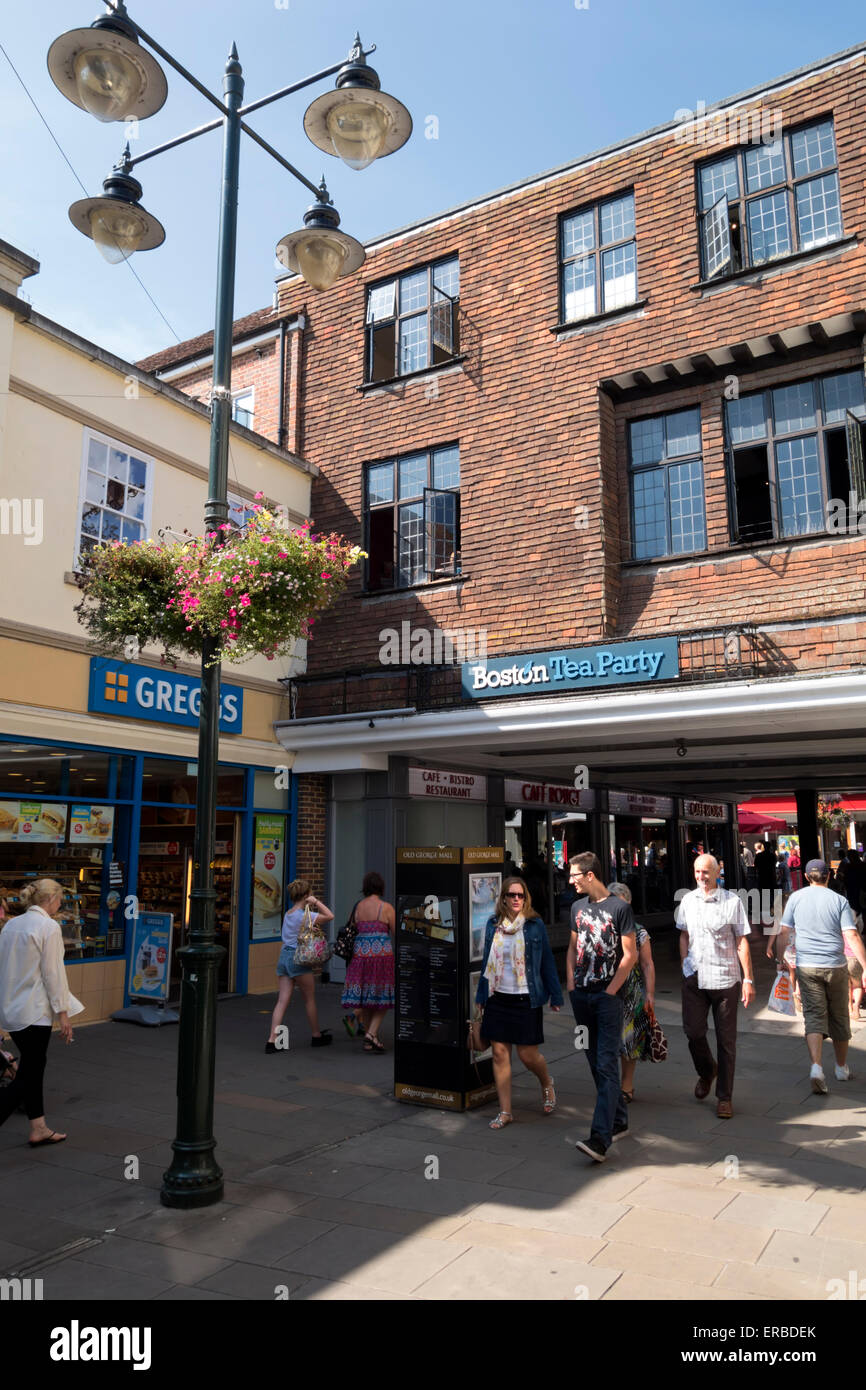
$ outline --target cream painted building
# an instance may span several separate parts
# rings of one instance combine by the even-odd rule
[[[191,875],[197,745],[198,665],[161,666],[158,652],[144,650],[132,661],[100,659],[76,618],[76,566],[83,547],[110,539],[157,538],[161,531],[201,533],[207,489],[210,417],[208,407],[37,314],[18,293],[24,280],[38,272],[38,262],[0,240],[0,577],[4,599],[0,617],[0,886],[13,892],[32,876],[51,875],[68,889],[63,910],[70,986],[87,1007],[82,1022],[105,1018],[131,995],[159,998],[164,977],[170,997],[177,991],[174,950],[183,940]],[[226,952],[220,975],[221,993],[271,990],[279,944],[281,890],[291,867],[293,836],[289,756],[274,737],[273,723],[286,713],[278,679],[303,668],[303,651],[290,661],[257,659],[223,669],[217,840],[218,929]],[[257,491],[284,507],[294,525],[309,516],[312,465],[235,423],[230,440],[229,491],[232,515],[240,524]]]

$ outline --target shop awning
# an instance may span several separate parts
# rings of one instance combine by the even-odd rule
[[[762,833],[766,831],[782,834],[788,830],[787,822],[768,815],[759,815],[755,811],[741,806],[738,810],[738,823],[740,832],[748,834]]]

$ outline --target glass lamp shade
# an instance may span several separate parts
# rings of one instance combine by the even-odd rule
[[[140,246],[148,230],[148,219],[134,206],[118,200],[116,207],[106,207],[104,202],[92,210],[89,217],[92,238],[104,259],[111,264],[116,264],[129,258]]]
[[[316,227],[297,239],[294,252],[301,275],[312,288],[321,291],[332,287],[341,274],[348,250],[341,240]]]
[[[382,153],[392,123],[390,113],[377,103],[354,100],[331,107],[325,119],[335,154],[352,169],[363,170]]]
[[[79,51],[74,57],[73,68],[77,92],[82,106],[100,121],[107,122],[123,119],[134,110],[141,94],[142,84],[141,75],[132,62],[119,50],[96,47]]]

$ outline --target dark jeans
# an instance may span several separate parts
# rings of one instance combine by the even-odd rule
[[[725,989],[705,990],[698,987],[697,974],[682,978],[683,1027],[688,1040],[690,1052],[699,1076],[707,1082],[711,1079],[715,1062],[707,1040],[708,1016],[711,1008],[717,1039],[718,1061],[717,1100],[731,1101],[732,1096],[736,1051],[737,1005],[741,995],[741,984],[737,983]]]
[[[43,1096],[43,1079],[46,1063],[46,1054],[52,1031],[51,1026],[34,1026],[18,1031],[9,1032],[20,1054],[17,1075],[9,1085],[0,1091],[0,1126],[21,1105],[24,1109],[30,1120],[43,1116],[45,1112]]]
[[[598,1094],[591,1126],[591,1134],[599,1139],[606,1149],[612,1143],[613,1127],[628,1126],[628,1115],[626,1104],[622,1097],[620,1075],[620,1053],[623,1023],[623,1003],[620,997],[607,994],[605,990],[596,990],[577,988],[569,993],[576,1024],[588,1028],[587,1058]]]

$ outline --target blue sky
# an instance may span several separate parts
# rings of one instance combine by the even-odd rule
[[[812,0],[732,0],[704,7],[691,0],[589,0],[587,9],[564,0],[270,0],[129,0],[130,15],[217,93],[231,39],[237,41],[250,101],[343,59],[358,27],[387,91],[400,98],[413,114],[416,131],[405,149],[359,173],[316,151],[302,131],[303,111],[330,82],[286,99],[252,118],[262,134],[316,183],[324,169],[344,229],[362,241],[673,118],[675,111],[726,97],[862,41],[866,36],[861,0],[815,5]],[[68,220],[67,208],[82,192],[12,72],[0,53],[0,237],[38,257],[43,269],[23,287],[37,310],[130,360],[175,341],[127,266],[108,266]],[[212,327],[222,138],[216,132],[140,166],[144,205],[163,222],[168,236],[162,248],[135,256],[131,263],[180,339]],[[48,77],[45,56],[52,40],[67,28],[87,25],[99,10],[94,0],[44,0],[8,15],[1,41],[90,195],[97,192],[122,148],[122,125],[101,125],[63,99]],[[270,303],[275,275],[274,248],[279,238],[299,225],[310,194],[246,138],[242,152],[236,316]],[[214,109],[169,69],[169,97],[162,111],[139,126],[139,148],[148,148],[209,119]],[[425,138],[431,115],[438,120],[438,139]]]

